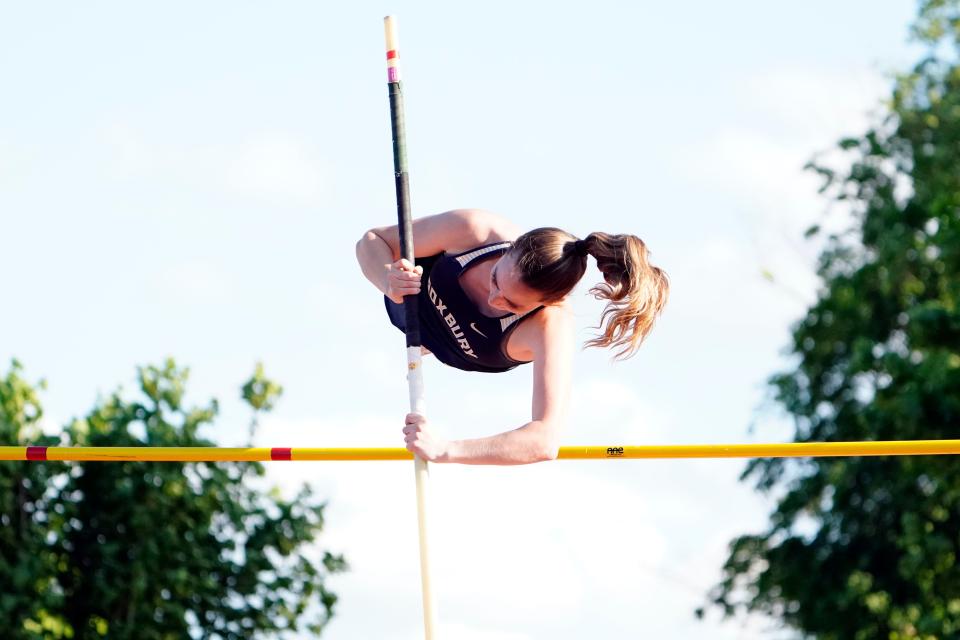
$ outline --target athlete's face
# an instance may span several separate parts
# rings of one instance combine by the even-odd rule
[[[493,308],[507,312],[521,314],[531,311],[541,305],[539,293],[529,288],[520,281],[520,277],[515,260],[508,252],[494,264],[490,276],[490,291],[487,303]]]

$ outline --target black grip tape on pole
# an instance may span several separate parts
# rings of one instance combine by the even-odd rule
[[[388,82],[391,116],[396,196],[401,257],[415,265],[412,220],[410,211],[409,182],[407,167],[403,97],[401,82]],[[421,347],[417,295],[404,296],[404,303],[407,347]]]

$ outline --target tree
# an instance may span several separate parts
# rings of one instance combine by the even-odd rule
[[[21,590],[24,598],[34,597],[43,584],[57,597],[48,597],[42,613],[14,616],[16,633],[25,638],[54,637],[140,639],[277,637],[286,631],[305,630],[318,634],[332,615],[336,596],[324,586],[325,577],[347,568],[342,557],[325,552],[315,559],[306,547],[322,529],[324,504],[314,501],[307,486],[292,500],[285,500],[275,491],[265,493],[254,488],[265,469],[258,463],[158,463],[118,462],[62,465],[61,473],[41,478],[50,498],[25,516],[35,524],[29,543],[44,563],[35,569],[34,587]],[[140,399],[127,400],[118,392],[98,403],[85,418],[73,421],[64,432],[69,444],[87,446],[213,446],[197,433],[217,415],[216,401],[204,407],[186,407],[184,401],[188,372],[169,361],[162,366],[139,369]],[[282,390],[258,369],[244,393],[251,405],[268,409]],[[4,463],[3,471],[43,470],[46,463]],[[6,407],[6,387],[0,387],[0,402]],[[60,628],[59,634],[43,630],[43,626]]]
[[[888,117],[861,137],[842,140],[839,146],[851,159],[843,171],[812,165],[825,179],[824,192],[853,206],[854,221],[848,230],[828,237],[817,269],[823,283],[816,302],[794,328],[791,350],[796,366],[770,378],[775,401],[793,417],[797,442],[957,438],[960,433],[960,70],[960,1],[926,0],[921,3],[913,34],[928,46],[928,55],[895,83]],[[953,456],[752,461],[742,475],[778,498],[767,531],[733,539],[721,582],[711,593],[711,601],[729,615],[745,611],[769,614],[806,637],[826,639],[955,638],[960,631],[960,459]]]
[[[4,630],[11,640],[44,637],[60,637],[64,630],[63,620],[54,613],[62,607],[63,598],[55,582],[56,556],[46,543],[47,519],[52,510],[49,491],[54,479],[64,473],[64,465],[56,463],[48,464],[0,463],[0,620],[12,621]],[[38,424],[43,414],[38,392],[43,383],[32,385],[22,377],[22,366],[15,360],[9,372],[0,380],[0,442],[13,446],[31,444],[51,446],[57,443],[54,438],[41,436]]]

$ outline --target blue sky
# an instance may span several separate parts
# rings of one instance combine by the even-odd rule
[[[151,6],[118,2],[48,5],[5,3],[0,17],[0,270],[7,275],[0,318],[0,361],[19,358],[32,378],[46,377],[49,432],[119,386],[132,387],[135,367],[171,356],[191,368],[194,401],[219,397],[223,414],[209,435],[224,445],[242,443],[248,419],[237,390],[259,360],[287,392],[257,436],[262,446],[398,446],[407,401],[402,338],[387,322],[379,298],[354,265],[353,246],[363,230],[395,218],[381,17],[397,14],[407,109],[412,201],[416,215],[469,206],[499,211],[525,228],[549,224],[583,235],[594,230],[637,233],[674,284],[669,309],[636,359],[613,365],[602,351],[578,352],[573,411],[564,444],[738,442],[788,440],[789,424],[763,405],[765,379],[783,365],[790,326],[814,297],[816,247],[801,240],[802,231],[827,210],[803,164],[839,137],[864,130],[888,89],[890,71],[907,67],[918,54],[905,40],[914,2],[736,2],[459,3],[167,3]],[[728,539],[763,526],[769,505],[738,481],[740,461],[556,463],[519,469],[434,467],[436,566],[441,617],[449,637],[483,640],[601,637],[774,638],[763,620],[696,622],[691,613],[717,578]],[[355,570],[333,582],[343,601],[327,637],[421,638],[412,470],[399,464],[272,465],[271,480],[289,489],[307,480],[331,500],[325,545],[346,553]],[[425,373],[430,418],[451,438],[512,429],[529,416],[529,370],[492,377],[432,368]],[[601,309],[582,289],[574,300],[583,340]]]

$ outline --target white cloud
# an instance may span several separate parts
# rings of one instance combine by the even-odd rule
[[[728,198],[730,206],[744,219],[731,226],[748,228],[748,238],[712,237],[703,244],[691,246],[688,259],[714,265],[714,273],[729,273],[738,266],[741,275],[757,281],[762,275],[773,280],[778,290],[802,305],[812,300],[818,282],[813,273],[820,244],[803,240],[803,232],[814,223],[822,223],[829,203],[817,192],[822,180],[802,168],[815,154],[831,150],[840,137],[859,134],[874,122],[880,100],[889,89],[889,82],[879,73],[868,68],[836,69],[785,67],[738,79],[742,123],[723,125],[697,145],[679,149],[674,161],[689,178]],[[846,209],[831,205],[828,222],[832,228],[846,225]]]
[[[127,179],[151,173],[161,165],[161,156],[168,155],[168,151],[161,152],[157,145],[147,140],[146,135],[142,130],[125,121],[116,121],[102,129],[100,137],[109,149],[111,159],[110,170],[113,176],[119,179]]]
[[[172,264],[166,267],[155,276],[156,285],[169,299],[176,300],[202,301],[222,298],[230,293],[233,288],[233,284],[229,275],[217,265],[203,259],[194,259]]]
[[[694,156],[691,165],[712,188],[738,196],[749,210],[777,220],[786,219],[786,214],[816,200],[817,179],[802,172],[802,167],[815,149],[800,141],[772,137],[769,133],[743,127],[719,129]]]
[[[324,189],[322,179],[326,173],[315,153],[300,141],[285,133],[271,132],[242,141],[231,153],[223,169],[223,181],[226,186],[238,194],[256,197],[267,201],[276,200],[287,203],[308,206],[322,204]]]
[[[571,398],[571,432],[576,435],[576,444],[594,444],[598,442],[625,443],[666,441],[677,428],[676,419],[665,407],[654,405],[623,379],[595,375],[576,384],[576,392]]]
[[[300,139],[296,133],[284,131],[258,131],[230,143],[203,143],[153,139],[136,126],[126,122],[116,122],[105,128],[102,136],[110,148],[111,162],[109,171],[117,179],[148,178],[152,181],[207,190],[229,196],[255,199],[260,204],[301,207],[316,207],[325,204],[327,178],[330,172],[317,149]]]
[[[744,108],[756,115],[762,115],[780,127],[794,140],[814,142],[825,139],[831,142],[843,136],[859,133],[870,121],[870,114],[876,111],[881,99],[889,92],[890,82],[881,72],[869,67],[845,68],[819,68],[796,66],[784,66],[752,76],[739,83]]]
[[[8,144],[5,140],[0,139],[0,184],[5,184],[8,188],[13,185],[13,181],[16,176],[15,171],[18,164],[13,161],[16,154],[12,146]]]

